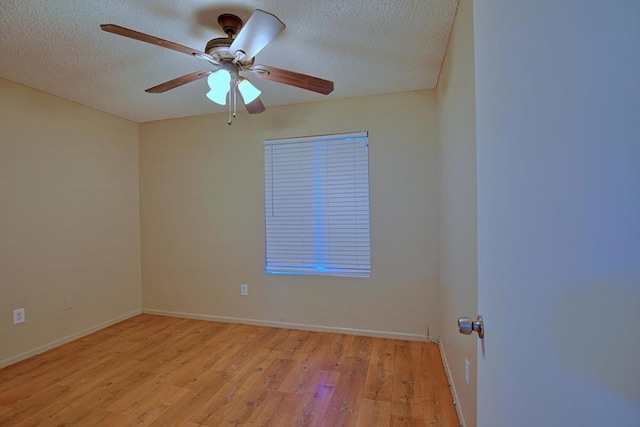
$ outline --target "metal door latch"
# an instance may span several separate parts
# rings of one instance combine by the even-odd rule
[[[484,339],[484,327],[483,320],[482,316],[478,315],[476,321],[472,321],[470,318],[464,317],[459,318],[458,321],[459,333],[468,335],[475,331],[477,332],[480,339]]]

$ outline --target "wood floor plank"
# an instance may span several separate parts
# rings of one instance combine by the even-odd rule
[[[206,425],[218,426],[227,414],[242,397],[242,395],[255,386],[264,370],[270,365],[270,359],[264,355],[269,353],[266,351],[257,351],[250,360],[234,373],[233,377],[202,407],[202,409],[188,418],[191,421]]]
[[[423,405],[421,393],[422,389],[422,379],[421,375],[422,371],[420,364],[421,360],[421,349],[410,342],[398,342],[395,346],[393,371],[392,400],[392,414],[401,420],[416,419],[423,419]]]
[[[138,405],[130,406],[126,410],[120,413],[126,416],[124,423],[134,425],[148,425],[160,416],[164,412],[183,397],[189,393],[189,389],[180,388],[172,386],[167,386],[156,389],[154,393],[147,394],[145,398],[140,401]]]
[[[357,414],[363,391],[369,364],[368,360],[351,357],[347,357],[342,363],[340,370],[340,380],[336,386],[329,406],[325,415],[325,421],[330,425],[354,425],[357,419]]]
[[[229,381],[231,376],[225,372],[221,372],[212,370],[209,370],[202,373],[185,387],[192,391],[184,396],[156,418],[150,425],[155,426],[159,426],[172,427],[178,425],[182,422],[200,425],[187,420],[188,416],[201,410],[214,395]]]
[[[333,395],[340,378],[340,373],[333,371],[316,371],[308,389],[303,394],[299,404],[296,408],[291,417],[292,425],[311,426],[322,425],[326,425],[325,420],[326,414],[332,401]]]
[[[364,389],[363,397],[377,401],[391,402],[392,391],[393,365],[395,349],[395,345],[393,340],[385,339],[378,339],[374,343],[368,372],[366,378]]]
[[[112,426],[125,426],[125,417],[119,414],[112,413],[100,408],[96,408],[82,417],[78,419],[77,424],[66,424],[68,425],[72,425],[103,426],[107,427]]]
[[[220,425],[244,425],[258,412],[264,404],[267,396],[273,388],[273,383],[279,381],[283,371],[287,369],[292,361],[287,359],[279,359],[271,362],[267,368],[252,380],[244,381],[238,392],[238,396],[235,402],[227,412],[224,418],[220,421]],[[210,419],[203,421],[206,423],[210,423]]]
[[[429,419],[434,427],[447,426],[454,424],[458,422],[457,415],[445,372],[443,368],[443,363],[439,349],[437,346],[420,346],[419,349],[414,351],[421,351],[421,361],[419,365],[420,371],[421,389],[421,393],[423,405],[424,418]],[[417,343],[411,343],[415,348]]]
[[[98,407],[105,402],[118,396],[121,392],[139,383],[151,375],[149,370],[144,370],[140,363],[133,361],[123,361],[121,365],[112,370],[100,371],[95,371],[94,375],[80,379],[68,385],[48,385],[45,390],[57,387],[64,387],[64,393],[60,393],[48,404],[36,411],[30,409],[31,415],[23,421],[23,425],[41,425],[69,414],[80,419],[84,412]]]
[[[296,409],[299,407],[302,400],[302,396],[292,394],[276,392],[270,392],[266,398],[261,411],[257,413],[255,417],[247,422],[247,425],[254,427],[263,426],[284,426],[305,425],[303,424],[295,424],[295,417],[298,416]]]
[[[10,404],[12,402],[26,398],[46,386],[50,384],[58,383],[57,379],[66,377],[70,373],[82,362],[82,358],[73,356],[64,359],[60,359],[57,363],[48,361],[46,365],[39,363],[37,368],[30,372],[18,375],[10,379],[4,380],[0,384],[0,405]]]
[[[36,355],[32,357],[0,370],[0,377],[2,381],[0,384],[0,391],[13,386],[13,384],[22,382],[27,378],[32,378],[46,373],[56,369],[58,366],[56,362],[62,361],[67,359],[70,353],[57,351],[54,349],[45,353]],[[11,384],[10,380],[15,380],[15,383]],[[71,345],[74,343],[69,343],[65,345]]]
[[[50,386],[39,390],[22,399],[12,402],[5,403],[13,410],[0,415],[0,426],[13,426],[37,414],[41,411],[46,409],[50,404],[67,395],[71,389],[65,386]]]
[[[349,357],[354,357],[369,360],[371,357],[375,340],[371,337],[363,336],[353,336],[350,342],[347,347],[346,356]]]
[[[387,401],[367,399],[361,399],[356,425],[358,427],[384,427],[389,426],[391,418],[391,402]]]
[[[354,338],[353,336],[341,334],[324,334],[323,341],[327,343],[324,347],[323,359],[322,357],[323,364],[322,368],[329,370],[339,370],[342,362],[346,356],[346,349]]]
[[[313,358],[320,354],[323,349],[323,339],[328,334],[320,333],[308,333],[307,338],[302,345],[291,354],[287,356],[295,360],[303,360]]]
[[[282,355],[282,357],[289,357],[302,347],[311,334],[309,331],[290,330],[283,330],[273,338],[268,345],[270,349]]]
[[[84,337],[0,370],[0,426],[81,426],[90,425],[121,426],[136,425],[201,427],[215,427],[223,425],[264,426],[393,426],[398,425],[455,427],[459,425],[437,344],[214,322],[143,314],[126,320]]]
[[[305,392],[311,385],[313,373],[322,370],[320,354],[322,356],[322,346],[323,334],[311,334],[302,346],[296,349],[294,352],[287,355],[294,361],[277,390],[287,393],[300,394]]]

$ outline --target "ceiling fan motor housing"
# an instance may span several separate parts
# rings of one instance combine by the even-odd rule
[[[223,37],[210,40],[206,43],[205,52],[211,56],[218,63],[230,62],[234,60],[234,55],[229,49],[229,48],[233,42],[233,38]],[[256,58],[252,58],[247,61],[238,61],[241,68],[248,68],[252,66]]]

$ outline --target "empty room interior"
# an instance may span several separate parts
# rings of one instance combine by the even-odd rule
[[[249,1],[144,2],[5,2],[0,8],[3,33],[0,84],[0,425],[291,425],[372,426],[377,425],[500,426],[529,412],[516,403],[501,424],[478,423],[478,360],[485,357],[477,334],[461,335],[456,319],[479,314],[479,262],[478,227],[480,194],[487,194],[477,141],[490,126],[476,118],[476,97],[486,92],[474,42],[474,24],[480,23],[480,44],[487,41],[488,13],[475,14],[479,4],[470,0],[341,2]],[[324,260],[314,273],[271,263],[270,182],[265,168],[276,144],[324,143],[326,139],[366,141],[366,272],[331,273]],[[256,54],[232,49],[243,34],[241,25],[225,34],[215,19],[222,13],[234,14],[256,32],[285,23]],[[621,382],[593,379],[596,389],[622,397],[611,398],[627,421],[639,415],[637,385],[618,393]],[[220,106],[205,96],[215,69],[231,69],[230,92]],[[239,86],[251,81],[262,93],[256,101],[247,101]],[[423,39],[409,35],[420,24],[435,34],[427,47]],[[167,93],[145,93],[146,88],[181,75],[190,76],[157,89]],[[209,51],[202,48],[215,37],[234,39]],[[180,44],[161,44],[117,25]],[[271,65],[306,74],[297,80]],[[299,243],[294,251],[305,252],[319,241]],[[182,43],[207,54],[184,52]],[[637,155],[636,145],[627,144],[627,153]]]

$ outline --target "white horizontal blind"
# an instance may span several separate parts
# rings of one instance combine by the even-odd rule
[[[370,277],[369,177],[368,172],[368,132],[264,141],[265,174],[266,254],[265,272],[269,274],[295,274]]]

